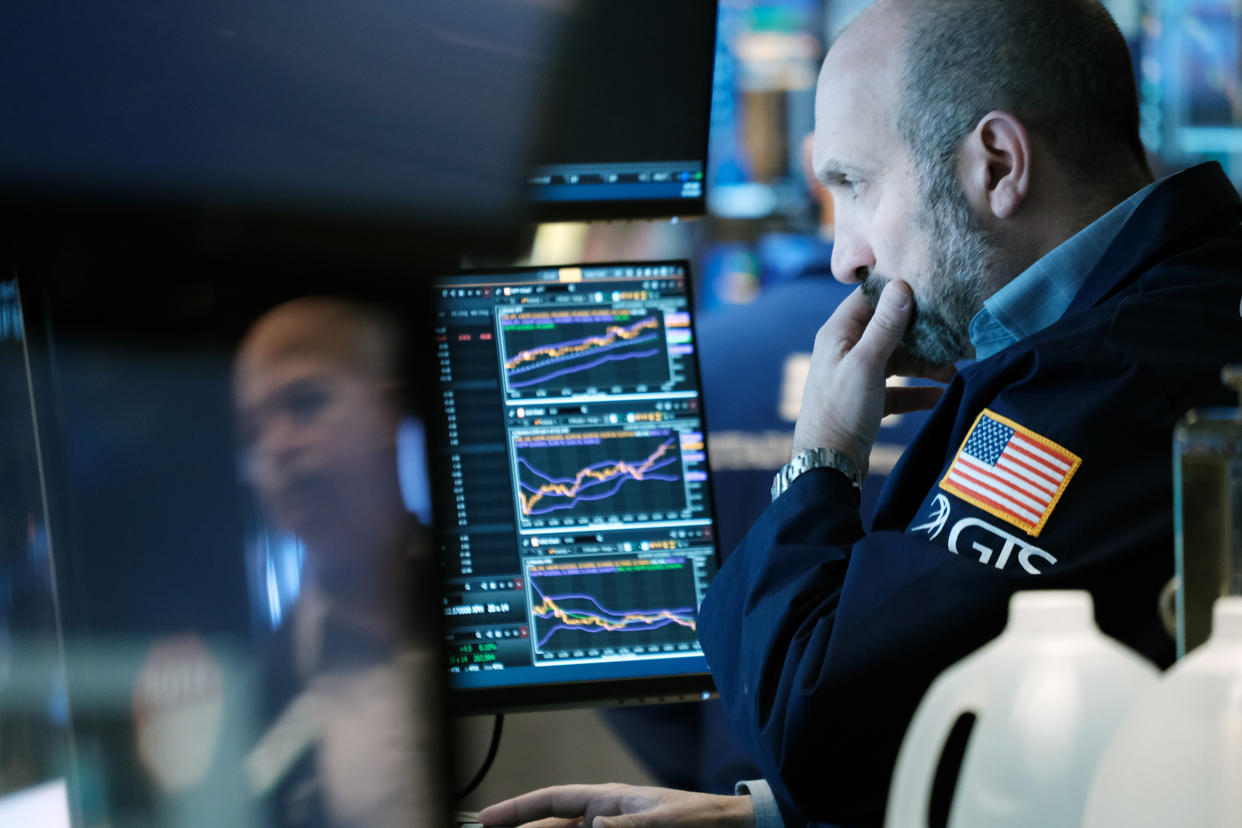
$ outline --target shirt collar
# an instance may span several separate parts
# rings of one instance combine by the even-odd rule
[[[1135,193],[1042,257],[985,301],[983,307],[971,321],[969,331],[976,358],[982,360],[1056,322],[1063,314],[1104,252],[1137,208],[1160,182],[1153,182]]]

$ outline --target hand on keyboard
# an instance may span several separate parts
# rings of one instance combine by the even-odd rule
[[[750,828],[754,825],[754,813],[749,796],[722,796],[660,788],[613,784],[598,785],[572,785],[544,788],[493,805],[480,812],[479,819],[484,826],[521,825],[547,819],[546,825],[560,825],[565,820],[580,820],[584,828],[696,828],[710,826],[732,826]]]

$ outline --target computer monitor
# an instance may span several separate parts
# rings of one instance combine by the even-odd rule
[[[697,215],[704,212],[707,144],[717,17],[717,0],[633,0],[623,3],[579,3],[569,20],[560,57],[549,62],[552,76],[551,92],[543,114],[544,132],[530,177],[530,193],[536,217],[545,221]]]
[[[70,14],[51,4],[7,4],[0,12],[0,94],[10,128],[0,131],[0,181],[5,197],[74,200],[95,203],[210,203],[213,212],[247,210],[360,216],[369,223],[413,223],[459,239],[458,249],[478,250],[482,239],[505,234],[525,206],[525,173],[534,151],[533,119],[546,88],[545,66],[557,60],[566,14],[540,0],[495,0],[482,7],[450,0],[272,3],[220,0],[207,7],[188,5],[173,11],[140,4],[81,4]]]
[[[0,516],[6,539],[24,542],[10,600],[0,600],[0,634],[13,633],[21,694],[0,701],[0,717],[54,746],[59,729],[92,750],[69,770],[70,800],[86,803],[88,817],[131,823],[262,825],[319,820],[320,813],[385,814],[385,825],[446,825],[453,746],[444,729],[441,614],[434,560],[422,525],[395,490],[403,458],[396,424],[422,417],[427,349],[411,355],[404,345],[431,341],[423,283],[409,260],[369,265],[348,249],[299,253],[266,245],[225,253],[171,211],[45,229],[61,242],[53,247],[36,228],[3,258],[16,279],[0,278],[0,379],[7,394],[0,397],[0,433],[0,482]],[[409,733],[388,751],[373,748],[394,732]],[[41,565],[51,583],[46,588],[35,578]]]
[[[1170,167],[1177,168],[1206,160],[1219,160],[1235,183],[1242,181],[1242,10],[1232,0],[1205,0],[1201,2],[1168,4],[1160,9],[1157,22],[1143,27],[1136,46],[1143,58],[1139,63],[1140,108],[1143,117],[1142,136],[1145,143]]]
[[[442,417],[431,426],[433,502],[445,577],[445,620],[452,694],[458,711],[471,712],[704,697],[713,689],[696,634],[698,609],[718,562],[687,263],[679,260],[476,271],[433,278],[435,341]]]

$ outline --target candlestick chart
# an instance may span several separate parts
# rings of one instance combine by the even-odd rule
[[[668,429],[651,429],[639,432],[622,430],[593,430],[516,436],[514,442],[518,480],[518,505],[521,519],[556,517],[567,520],[623,515],[673,516],[686,509],[679,436]]]
[[[587,562],[547,563],[531,566],[528,573],[536,655],[552,656],[565,652],[589,650],[600,652],[621,650],[651,652],[697,649],[697,603],[692,562],[679,555],[657,556],[652,555]]]
[[[618,388],[653,387],[669,381],[668,355],[663,319],[658,311],[634,312],[619,307],[527,309],[501,314],[500,329],[504,352],[504,371],[506,386],[511,394],[528,394],[543,390],[583,390],[589,388]]]

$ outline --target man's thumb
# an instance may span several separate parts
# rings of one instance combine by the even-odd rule
[[[913,306],[912,296],[909,286],[903,282],[890,281],[884,288],[880,296],[874,313],[858,344],[875,359],[886,361],[896,347],[909,324]]]

